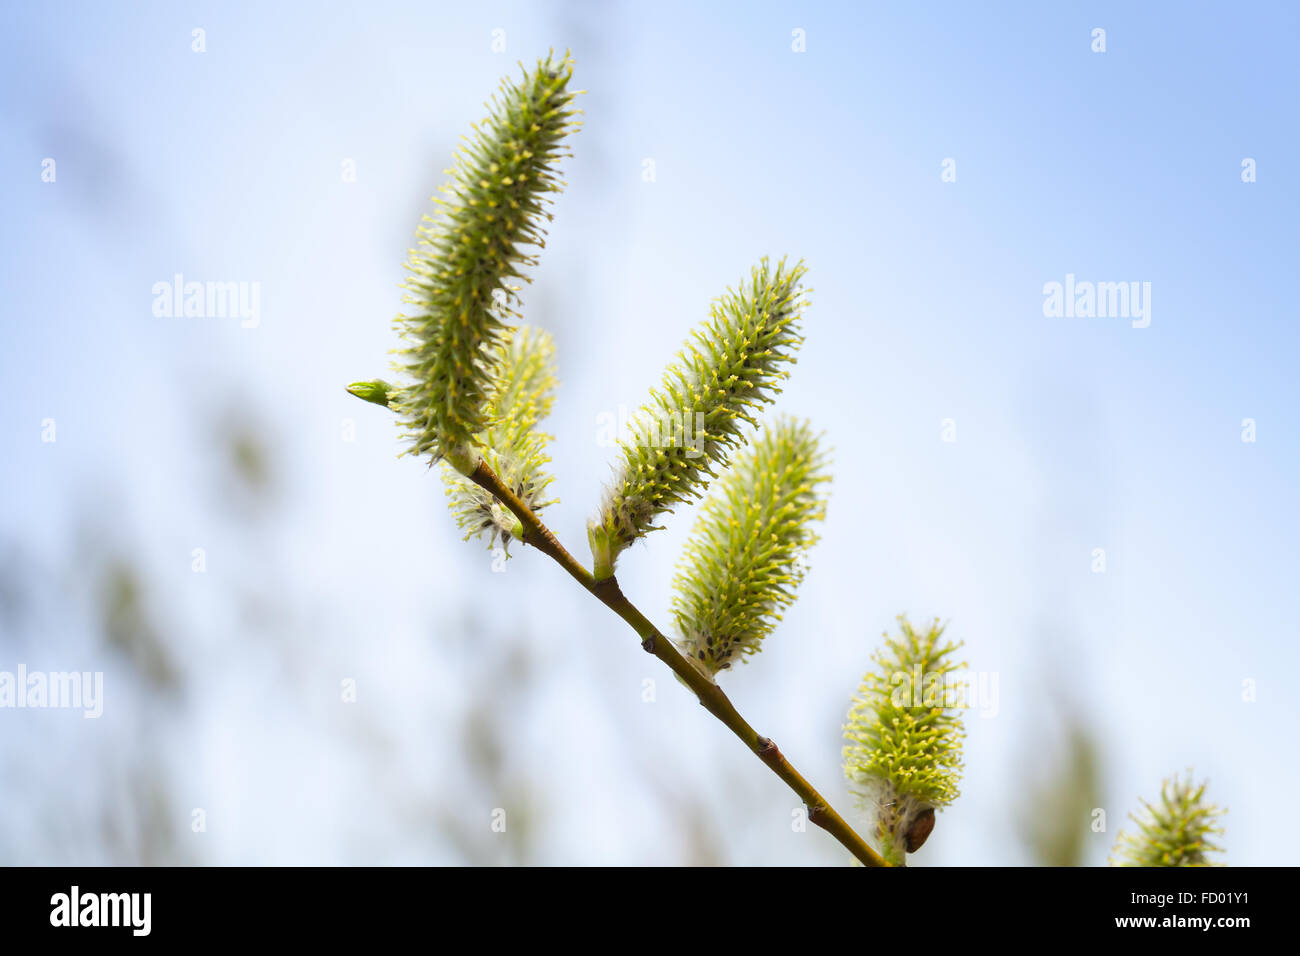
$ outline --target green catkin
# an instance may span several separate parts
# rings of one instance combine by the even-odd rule
[[[873,668],[866,673],[850,708],[845,726],[844,769],[851,786],[867,808],[875,813],[880,852],[890,864],[905,865],[906,854],[920,847],[933,824],[935,810],[951,803],[959,794],[963,731],[956,692],[947,677],[966,668],[953,658],[960,645],[941,641],[944,629],[936,619],[926,631],[917,632],[905,617],[899,617],[900,636],[885,635],[885,645],[873,654]]]
[[[1222,865],[1211,859],[1211,854],[1222,852],[1222,848],[1210,840],[1224,831],[1217,824],[1225,811],[1205,801],[1206,783],[1195,784],[1190,769],[1185,778],[1175,777],[1163,781],[1159,803],[1155,805],[1142,801],[1144,809],[1140,815],[1129,815],[1138,828],[1136,833],[1120,831],[1109,865],[1123,867],[1204,867]]]
[[[673,612],[684,654],[711,677],[757,650],[795,598],[795,590],[806,574],[805,552],[818,540],[812,524],[824,519],[826,506],[827,459],[818,446],[819,439],[808,423],[782,417],[762,429],[751,446],[736,454],[731,467],[709,492],[680,560],[674,582]]]
[[[561,142],[578,124],[568,85],[573,65],[568,56],[556,60],[549,56],[516,82],[506,80],[489,107],[489,115],[462,144],[439,203],[442,215],[425,218],[408,262],[407,301],[413,308],[394,323],[407,344],[394,366],[414,382],[388,395],[388,405],[399,413],[411,453],[445,458],[466,475],[476,466],[479,452],[475,438],[491,424],[487,397],[500,347],[518,302],[513,279],[528,281],[520,270],[537,262],[524,248],[544,246],[543,220],[551,218],[544,208],[562,185],[556,174],[558,160],[567,154]]]
[[[778,392],[801,341],[798,322],[807,304],[799,287],[806,268],[800,263],[788,267],[784,260],[773,268],[764,258],[738,290],[730,290],[713,304],[710,319],[693,334],[633,422],[633,437],[622,442],[622,457],[598,515],[588,526],[597,579],[611,577],[619,553],[657,526],[654,521],[679,504],[697,500],[733,450],[745,443],[745,428],[756,425],[755,412]]]
[[[553,501],[543,496],[552,479],[543,469],[550,459],[545,450],[550,436],[536,426],[551,412],[556,382],[554,345],[549,333],[526,326],[514,327],[499,344],[492,364],[495,369],[485,405],[485,417],[494,423],[472,437],[476,448],[497,477],[537,515]],[[499,540],[503,548],[523,531],[517,518],[491,495],[453,469],[443,470],[452,512],[468,539],[486,532],[490,549]]]

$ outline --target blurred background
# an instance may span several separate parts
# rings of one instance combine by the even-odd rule
[[[813,293],[799,365],[777,405],[824,428],[837,461],[828,521],[799,600],[761,655],[721,679],[738,706],[858,826],[867,826],[839,771],[840,724],[874,647],[898,614],[942,618],[997,697],[968,716],[964,788],[913,865],[1103,864],[1127,814],[1190,766],[1225,807],[1228,864],[1291,863],[1300,843],[1274,806],[1300,790],[1296,745],[1297,594],[1296,254],[1297,10],[1289,4],[996,4],[370,3],[353,7],[212,3],[6,4],[0,12],[0,377],[0,671],[103,672],[103,712],[0,708],[0,862],[12,864],[847,864],[847,853],[819,830],[794,827],[795,797],[640,649],[632,632],[538,555],[518,549],[501,572],[481,543],[459,541],[437,477],[401,451],[392,416],[345,394],[345,383],[387,373],[406,251],[456,146],[501,78],[552,49],[574,51],[585,119],[524,312],[556,336],[562,384],[553,418],[554,531],[585,559],[585,527],[614,459],[599,422],[637,405],[711,301],[763,255],[804,257]],[[694,517],[687,508],[620,562],[623,590],[666,627],[673,565]],[[1044,284],[1077,280],[1151,283],[1149,328],[1121,318],[1046,318]],[[258,318],[156,316],[154,285],[184,280],[258,283]]]

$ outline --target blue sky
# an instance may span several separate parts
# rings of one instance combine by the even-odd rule
[[[456,144],[501,76],[553,48],[574,50],[585,116],[525,312],[556,335],[563,384],[553,418],[557,533],[578,553],[612,455],[596,440],[598,415],[637,404],[714,297],[764,255],[803,257],[813,292],[799,364],[777,408],[813,419],[836,450],[830,517],[803,595],[763,654],[725,682],[743,711],[842,803],[837,727],[878,635],[899,613],[947,619],[974,669],[999,674],[999,717],[970,720],[965,786],[918,863],[1023,862],[1011,809],[1052,756],[1051,715],[1069,706],[1095,727],[1104,757],[1109,832],[1089,838],[1090,861],[1103,862],[1121,818],[1165,776],[1191,765],[1227,807],[1229,863],[1281,863],[1300,847],[1270,824],[1278,794],[1300,789],[1294,751],[1297,602],[1295,209],[1297,10],[1289,5],[965,4],[373,4],[323,17],[307,4],[9,4],[0,16],[0,151],[4,409],[1,532],[39,567],[77,562],[77,525],[87,510],[130,536],[167,600],[167,639],[195,673],[194,748],[171,769],[184,800],[219,804],[243,825],[215,831],[199,855],[217,861],[350,861],[311,833],[365,833],[377,860],[402,859],[402,826],[362,817],[356,756],[311,703],[311,677],[267,678],[255,647],[221,652],[236,623],[216,589],[198,591],[189,554],[202,544],[222,585],[271,581],[303,634],[294,659],[322,681],[363,673],[391,739],[420,753],[430,707],[454,711],[467,697],[454,665],[428,648],[428,625],[453,632],[465,607],[574,663],[545,677],[522,754],[544,747],[579,779],[544,778],[551,815],[543,858],[560,862],[658,860],[673,829],[643,782],[620,773],[635,739],[677,770],[675,785],[722,805],[738,785],[764,808],[735,840],[737,862],[828,862],[835,850],[790,840],[785,792],[667,681],[658,708],[638,702],[648,663],[615,622],[529,553],[496,576],[479,546],[459,543],[435,479],[399,451],[394,424],[342,392],[342,384],[386,371],[405,251]],[[284,494],[269,529],[272,568],[226,527],[202,423],[213,406],[246,410],[281,460]],[[151,288],[178,273],[197,280],[259,282],[261,320],[154,317]],[[1070,275],[1086,281],[1151,283],[1151,322],[1043,316],[1043,286]],[[625,558],[619,579],[652,618],[666,623],[672,567],[692,519],[687,511]],[[31,666],[82,667],[84,617],[69,606],[0,647],[0,669],[25,652]],[[0,747],[38,755],[62,739],[83,755],[111,754],[114,743],[71,724],[0,719]],[[266,694],[275,695],[284,739],[261,733]],[[626,814],[639,807],[656,822],[629,834]],[[327,776],[307,802],[299,788],[306,772]],[[57,181],[41,182],[42,159],[56,159]],[[57,421],[58,442],[40,441],[46,418]]]

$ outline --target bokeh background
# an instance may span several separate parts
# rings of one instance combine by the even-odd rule
[[[814,292],[800,362],[777,407],[815,420],[836,450],[830,518],[801,597],[761,656],[723,678],[739,708],[847,813],[853,805],[839,768],[840,722],[873,648],[898,614],[947,620],[973,669],[998,678],[996,714],[970,713],[964,788],[914,865],[1103,864],[1126,815],[1166,777],[1191,766],[1228,813],[1224,840],[1230,865],[1291,863],[1300,839],[1277,812],[1300,789],[1297,732],[1296,280],[1298,13],[1292,4],[635,3],[6,3],[0,11],[0,424],[0,670],[103,671],[105,713],[0,709],[0,863],[845,864],[848,856],[825,834],[792,828],[794,797],[637,646],[634,635],[535,553],[517,553],[500,574],[481,544],[460,542],[435,475],[400,451],[392,417],[345,394],[345,383],[386,373],[406,250],[456,145],[501,77],[552,48],[574,51],[585,119],[525,313],[557,337],[562,386],[551,424],[559,503],[547,517],[576,554],[615,453],[600,441],[599,417],[636,406],[712,299],[763,255],[804,257]],[[1043,286],[1070,273],[1082,280],[1151,282],[1151,323],[1043,316]],[[154,316],[152,286],[175,276],[260,283],[261,321]],[[673,564],[693,518],[688,508],[621,562],[623,589],[665,625]]]

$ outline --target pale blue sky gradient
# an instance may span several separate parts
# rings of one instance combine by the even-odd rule
[[[124,528],[166,597],[169,641],[200,676],[171,763],[182,806],[208,806],[219,820],[194,853],[205,862],[435,862],[457,859],[449,847],[412,845],[411,826],[374,797],[375,780],[437,798],[462,760],[444,721],[471,696],[462,674],[474,663],[430,648],[429,630],[458,628],[461,606],[577,664],[547,667],[515,755],[547,779],[543,861],[676,862],[676,832],[656,788],[704,795],[736,831],[722,836],[736,863],[841,861],[828,839],[789,831],[791,796],[639,651],[632,635],[534,554],[520,554],[500,576],[478,544],[460,544],[436,479],[400,451],[394,423],[342,391],[348,381],[386,373],[405,251],[455,145],[503,74],[553,48],[573,48],[585,114],[526,313],[556,334],[563,385],[553,418],[557,532],[577,553],[614,453],[597,442],[597,415],[637,404],[713,298],[764,255],[805,258],[813,297],[798,367],[777,405],[824,428],[837,460],[829,519],[802,596],[762,655],[724,680],[742,710],[839,803],[850,803],[838,767],[838,724],[880,633],[898,613],[947,619],[974,669],[999,674],[999,716],[970,718],[964,796],[944,814],[918,865],[1026,862],[1015,835],[1026,778],[1050,770],[1056,704],[1068,704],[1096,728],[1103,750],[1109,830],[1090,839],[1089,861],[1102,863],[1123,817],[1167,775],[1192,765],[1226,806],[1230,864],[1286,863],[1300,851],[1300,837],[1276,823],[1277,802],[1300,790],[1297,731],[1297,356],[1297,9],[1291,4],[721,4],[373,4],[323,13],[316,4],[7,4],[0,16],[0,375],[5,383],[0,532],[41,567],[76,562],[78,522],[88,510]],[[243,553],[214,502],[212,458],[196,416],[244,402],[282,459],[285,493],[269,531],[275,559]],[[76,758],[1,784],[35,830],[17,856],[42,862],[39,793],[74,787],[75,761],[113,754],[116,713],[150,707],[121,689],[97,727],[55,714],[0,713],[0,756],[37,765],[56,749]],[[192,279],[260,282],[262,323],[153,317],[151,286],[179,272]],[[1043,317],[1043,283],[1083,279],[1152,283],[1152,323]],[[73,601],[28,633],[0,637],[0,668],[38,667],[114,669],[84,647],[85,615]],[[693,517],[686,511],[623,560],[623,589],[666,626],[673,563]],[[261,658],[219,596],[245,581],[273,587],[293,621],[292,663]],[[331,701],[340,675],[355,676],[392,749],[362,757]],[[753,801],[730,822],[726,795],[737,786]],[[208,549],[209,576],[190,573],[193,547]],[[658,704],[641,703],[643,678],[659,678]],[[42,158],[57,159],[57,183],[41,182]],[[191,53],[191,28],[206,29],[207,52]],[[1257,160],[1258,182],[1241,182],[1242,158]],[[44,418],[57,420],[57,443],[39,441]],[[1092,28],[1106,29],[1107,52],[1090,51]],[[1106,573],[1092,573],[1092,549],[1106,549]],[[343,159],[356,160],[357,183],[341,182]],[[355,419],[356,442],[339,439],[342,419]]]

